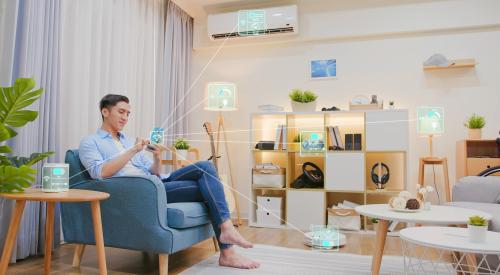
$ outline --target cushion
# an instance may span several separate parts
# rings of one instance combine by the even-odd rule
[[[177,229],[181,229],[186,228],[193,227],[206,224],[210,222],[209,213],[207,208],[205,204],[201,202],[183,202],[181,203],[173,203],[167,204],[167,222],[169,227]]]

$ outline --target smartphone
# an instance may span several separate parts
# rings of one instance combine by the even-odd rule
[[[146,149],[149,151],[155,151],[157,148],[155,145],[151,144],[147,144]]]

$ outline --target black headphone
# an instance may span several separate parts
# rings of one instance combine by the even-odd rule
[[[292,183],[292,188],[320,188],[324,186],[324,175],[320,168],[315,164],[311,162],[305,162],[302,166],[303,173]],[[309,167],[308,166],[313,168],[309,170],[305,168]]]
[[[379,184],[385,185],[389,180],[390,178],[390,172],[389,168],[385,163],[381,162],[378,162],[374,164],[371,170],[371,178],[374,183],[378,185]],[[382,175],[380,179],[379,180],[379,176],[376,172],[375,174],[375,170],[380,164],[383,170],[385,168],[387,172],[383,174]]]

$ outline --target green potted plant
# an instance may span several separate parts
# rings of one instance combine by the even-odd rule
[[[189,143],[183,138],[177,138],[174,143],[174,147],[179,158],[182,159],[187,159],[188,150],[190,147]]]
[[[298,152],[300,150],[301,138],[300,134],[298,134],[294,137],[293,142],[291,145],[292,145],[290,149],[294,152]]]
[[[484,218],[480,216],[470,216],[468,224],[469,238],[471,242],[484,242],[486,238],[486,234],[488,227],[488,223],[485,218]]]
[[[464,124],[464,126],[468,128],[468,131],[469,139],[481,139],[482,135],[482,129],[485,125],[485,118],[476,114],[474,114],[468,118]]]
[[[312,92],[307,90],[303,91],[300,89],[294,89],[290,92],[289,96],[291,100],[292,107],[292,111],[295,112],[314,112],[316,109],[316,102],[317,96],[316,94]]]
[[[375,230],[375,233],[378,229],[379,224],[379,220],[375,218],[371,218],[370,220],[372,224],[374,232]]]
[[[37,153],[32,153],[29,157],[9,156],[5,154],[12,154],[12,149],[4,142],[16,136],[17,132],[12,127],[19,128],[36,119],[39,112],[25,109],[37,100],[38,100],[44,89],[33,90],[35,83],[34,79],[26,78],[20,78],[15,81],[14,86],[10,87],[0,87],[0,145],[0,163],[0,193],[22,192],[27,188],[35,181],[36,169],[30,168],[35,164],[53,154],[53,152]]]

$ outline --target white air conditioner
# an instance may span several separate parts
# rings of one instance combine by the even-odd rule
[[[295,5],[284,6],[260,9],[248,10],[242,10],[234,12],[215,14],[209,14],[207,25],[208,34],[211,40],[242,37],[253,37],[263,35],[298,34],[298,17],[296,4]]]

